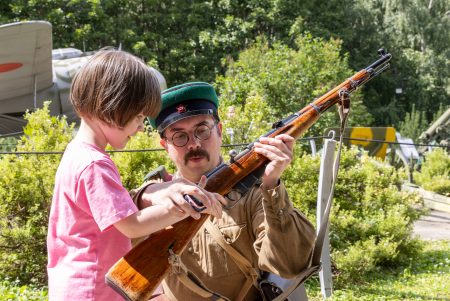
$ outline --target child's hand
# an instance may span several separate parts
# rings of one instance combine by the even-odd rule
[[[184,198],[185,195],[189,195],[194,197],[203,204],[206,208],[203,212],[214,216],[220,219],[222,207],[221,207],[220,202],[224,202],[223,197],[216,193],[212,193],[205,190],[201,187],[206,180],[206,176],[204,181],[201,180],[200,187],[191,182],[184,179],[177,179],[173,181],[153,184],[147,187],[142,195],[140,204],[144,207],[156,205],[163,206],[173,213],[180,216],[184,216],[188,215],[196,219],[200,218],[200,213],[195,210]]]
[[[222,214],[222,204],[226,204],[226,202],[224,198],[220,195],[221,194],[208,192],[205,190],[212,198],[213,202],[212,200],[211,206],[207,206],[204,202],[203,204],[204,204],[206,208],[203,212],[204,213],[210,214],[216,217],[217,218],[221,218]],[[203,188],[205,187],[207,178],[203,175],[200,180],[199,185],[199,187]]]

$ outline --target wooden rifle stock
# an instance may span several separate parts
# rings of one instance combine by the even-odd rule
[[[153,234],[132,249],[109,270],[106,276],[106,282],[127,300],[149,300],[153,292],[169,272],[170,268],[169,258],[172,254],[181,255],[187,245],[205,222],[209,215],[203,213],[200,219],[196,220],[189,217],[163,230]],[[348,79],[308,105],[298,112],[274,124],[274,128],[264,136],[273,137],[283,133],[297,138],[309,129],[326,110],[338,103],[342,93],[351,93],[366,82],[385,70],[389,65],[388,63],[392,56],[381,49],[379,51],[380,58],[366,68],[361,70]],[[267,163],[268,159],[254,152],[252,143],[245,150],[235,157],[233,163],[221,164],[208,175],[205,189],[225,196],[237,184],[248,175]]]

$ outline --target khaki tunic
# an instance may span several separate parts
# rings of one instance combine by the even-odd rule
[[[261,187],[256,185],[230,209],[223,209],[222,219],[212,219],[212,223],[217,225],[228,243],[247,259],[251,262],[252,266],[260,270],[272,272],[286,278],[292,278],[308,265],[312,252],[315,236],[315,231],[313,226],[300,211],[294,208],[290,201],[285,186],[281,184],[273,190],[265,190]],[[185,266],[199,278],[207,288],[231,300],[235,300],[246,281],[246,277],[236,264],[233,259],[213,238],[203,226],[188,245],[181,257]],[[169,274],[163,282],[164,292],[170,300],[190,301],[195,300],[208,300],[197,295],[178,281],[175,275]],[[260,294],[256,288],[252,287],[244,300],[260,300]],[[146,187],[156,182],[162,182],[162,179],[152,179],[131,194],[135,197]],[[238,199],[239,193],[232,191],[230,195],[232,199]]]

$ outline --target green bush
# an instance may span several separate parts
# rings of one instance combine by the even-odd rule
[[[429,123],[426,117],[426,111],[417,111],[414,103],[410,113],[406,113],[404,120],[400,122],[399,127],[399,131],[403,137],[409,137],[414,141],[418,141],[421,134],[429,127]]]
[[[170,170],[174,170],[174,166],[165,153],[159,143],[160,136],[156,132],[144,133],[141,132],[131,139],[124,150],[147,150],[149,151],[129,152],[115,152],[110,156],[118,168],[123,185],[129,190],[140,186],[145,176],[148,172],[153,170],[158,166],[163,165]]]
[[[264,101],[261,96],[256,94],[248,96],[244,105],[240,106],[233,106],[234,112],[232,115],[226,110],[231,107],[222,106],[219,112],[220,117],[223,127],[223,144],[238,143],[249,143],[253,141],[270,130],[272,123],[277,120],[273,119],[271,124],[268,116],[270,116],[268,105]],[[228,131],[233,130],[233,135]]]
[[[413,177],[416,183],[423,187],[424,189],[438,193],[450,197],[450,155],[442,148],[438,148],[426,154],[420,172],[415,172]]]
[[[48,293],[46,288],[41,288],[33,286],[25,285],[21,285],[19,281],[8,281],[8,279],[3,279],[5,280],[0,281],[0,301],[23,300],[45,301],[48,300]]]
[[[0,279],[17,279],[25,283],[41,284],[46,283],[46,241],[49,207],[51,203],[55,172],[58,166],[61,155],[46,155],[33,154],[31,155],[5,155],[0,158],[0,201],[0,257]],[[18,142],[16,148],[18,152],[30,152],[63,151],[72,136],[73,126],[69,126],[64,118],[50,117],[48,107],[49,103],[46,103],[43,108],[33,113],[27,113],[24,118],[29,122],[24,129],[24,134]]]
[[[336,186],[335,199],[331,217],[331,232],[332,256],[341,271],[341,279],[357,278],[364,272],[373,271],[380,267],[394,265],[405,262],[420,250],[419,245],[411,236],[412,222],[418,219],[420,212],[412,209],[419,201],[417,197],[400,192],[399,188],[404,175],[386,164],[358,153],[355,148],[344,152],[341,161],[341,168]],[[51,202],[54,183],[54,176],[60,160],[60,154],[29,155],[3,155],[0,159],[0,200],[0,255],[2,259],[0,263],[0,278],[17,280],[22,284],[46,286],[46,239],[49,207]],[[50,117],[47,104],[44,108],[26,116],[28,123],[25,129],[25,134],[18,142],[17,151],[63,151],[73,134],[73,126],[69,126],[64,118]],[[303,153],[297,146],[296,155],[291,167],[286,171],[284,178],[294,204],[306,213],[311,220],[315,222],[316,200],[320,158]],[[149,151],[147,152],[116,152],[111,155],[119,169],[124,185],[129,189],[137,187],[147,172],[159,165],[164,165],[173,171],[174,167],[164,152]],[[127,149],[151,149],[160,148],[157,134],[151,132],[150,134],[140,133],[129,142]],[[248,106],[259,106],[260,99],[256,94]],[[237,113],[241,116],[251,115],[245,107]],[[255,116],[255,121],[263,123],[265,115]]]
[[[356,148],[343,150],[340,169],[336,185],[331,216],[330,237],[332,253],[332,257],[341,273],[341,279],[358,280],[365,273],[376,270],[381,267],[397,265],[407,263],[409,259],[420,252],[420,244],[411,236],[413,222],[419,218],[422,212],[414,209],[421,201],[417,196],[401,192],[400,186],[405,177],[403,171],[397,171],[391,166],[376,159],[369,157],[365,154],[361,155]],[[307,214],[310,220],[315,221],[318,182],[320,163],[320,157],[305,154],[300,157],[296,157],[292,165],[285,174],[284,179],[292,200],[297,207]]]
[[[46,267],[47,259],[46,240],[49,210],[52,198],[55,174],[61,158],[61,154],[25,154],[23,155],[4,155],[0,157],[0,184],[0,244],[0,279],[12,279],[19,284],[46,285]],[[16,151],[21,152],[34,152],[63,151],[74,135],[74,125],[68,125],[64,117],[60,118],[50,116],[48,107],[50,103],[46,103],[43,108],[31,113],[27,113],[24,118],[29,122],[24,129],[24,135],[17,142]],[[160,151],[148,152],[115,152],[111,156],[120,171],[124,186],[130,189],[140,185],[145,174],[160,165],[170,166],[168,158]],[[158,142],[160,137],[153,131],[150,135],[141,132],[129,142],[126,149],[152,149],[161,148]]]
[[[278,120],[298,111],[337,85],[341,83],[355,73],[348,67],[347,56],[341,54],[341,41],[332,39],[328,40],[314,38],[308,34],[299,36],[296,40],[296,50],[281,43],[275,43],[269,46],[263,39],[254,43],[253,46],[241,52],[237,61],[231,61],[228,65],[226,75],[217,77],[216,82],[223,108],[233,106],[237,108],[244,107],[249,100],[255,97],[261,98],[265,105],[262,109],[266,119],[266,124],[271,124]],[[351,95],[353,118],[349,121],[354,125],[362,124],[366,126],[372,122],[372,118],[362,103],[361,94],[355,93]],[[324,128],[335,127],[338,123],[338,115],[334,107],[329,113],[324,114],[311,130],[311,135],[322,135]],[[259,110],[254,110],[253,114],[258,114]]]
[[[0,138],[0,152],[10,152],[15,150],[17,142],[17,139],[13,137],[7,137],[3,138]]]

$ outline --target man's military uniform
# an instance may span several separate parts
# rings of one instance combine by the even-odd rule
[[[244,196],[239,200],[240,194],[233,191],[229,194],[233,200],[239,199],[233,208],[223,210],[222,219],[212,219],[212,223],[218,226],[225,240],[241,254],[251,262],[252,266],[260,270],[274,273],[286,278],[292,278],[308,265],[311,256],[315,235],[314,228],[302,213],[295,209],[290,201],[285,186],[281,183],[277,188],[267,191],[256,185]],[[203,226],[189,244],[181,256],[182,261],[189,271],[196,275],[208,289],[226,297],[231,300],[235,300],[247,278],[235,262],[207,231]],[[201,297],[182,284],[172,272],[163,282],[164,292],[170,300],[210,300]],[[136,201],[148,185],[165,181],[159,172],[131,194]],[[257,289],[253,287],[244,300],[259,300],[261,296]],[[172,177],[166,177],[166,181]]]
[[[315,237],[314,227],[291,203],[283,183],[272,190],[265,190],[257,183],[243,196],[236,191],[230,191],[229,199],[237,200],[231,209],[223,209],[222,219],[213,218],[205,223],[186,248],[181,257],[182,262],[189,272],[194,274],[206,288],[231,300],[237,300],[239,295],[244,296],[243,300],[259,300],[261,296],[256,287],[251,284],[243,271],[242,264],[237,264],[236,256],[229,256],[236,250],[245,261],[247,266],[255,268],[252,276],[262,271],[271,272],[285,278],[292,278],[306,268],[310,261]],[[206,83],[187,83],[162,91],[162,109],[157,117],[148,121],[163,136],[164,130],[172,124],[184,118],[199,115],[211,115],[218,121],[217,107],[219,102],[213,87]],[[171,273],[163,282],[164,292],[170,300],[214,300],[214,297],[208,298],[201,297],[185,285],[175,273]],[[131,193],[136,202],[147,186],[158,182],[169,181],[173,178],[161,169],[151,175],[144,185]],[[248,292],[242,292],[243,287],[249,288]],[[234,249],[230,253],[229,246]],[[209,233],[208,228],[214,235]]]

